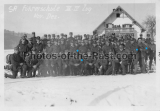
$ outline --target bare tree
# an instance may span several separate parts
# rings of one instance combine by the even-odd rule
[[[156,17],[151,15],[148,15],[144,21],[142,23],[146,29],[147,30],[147,34],[148,32],[151,36],[152,39],[153,37],[153,40],[156,34]]]

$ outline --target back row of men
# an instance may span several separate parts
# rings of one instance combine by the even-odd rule
[[[138,67],[137,63],[139,63],[140,67],[142,73],[146,73],[147,69],[146,61],[149,59],[149,68],[151,71],[152,61],[156,61],[156,47],[153,41],[148,33],[146,39],[142,38],[142,33],[137,40],[133,36],[127,35],[119,37],[114,34],[114,33],[110,36],[104,36],[106,35],[98,36],[94,35],[94,36],[85,34],[83,40],[81,35],[73,36],[71,31],[68,38],[67,35],[63,34],[55,36],[55,34],[49,35],[47,36],[45,33],[43,40],[39,36],[35,37],[35,32],[32,32],[32,37],[28,39],[26,34],[20,40],[18,46],[14,49],[15,53],[8,57],[11,60],[10,67],[13,75],[5,74],[5,77],[16,78],[19,70],[22,77],[49,76],[72,75],[93,75],[91,74],[100,75],[118,74],[121,73],[125,75],[127,73],[132,73],[136,74]],[[76,53],[78,51],[82,54],[90,53],[91,54],[94,52],[106,54],[114,53],[112,54],[116,55],[117,53],[124,54],[136,54],[136,58],[124,59],[121,57],[114,60],[109,58],[110,59],[105,60],[93,59],[89,59],[81,61],[80,59],[78,60],[73,59],[65,60],[59,58],[55,60],[49,59],[51,60],[40,60],[26,55],[31,54],[39,54],[46,53],[44,54],[51,53],[63,53],[72,52]],[[38,72],[38,74],[35,73]]]

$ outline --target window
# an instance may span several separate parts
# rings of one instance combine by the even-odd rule
[[[118,19],[120,17],[120,13],[117,13],[116,16]]]

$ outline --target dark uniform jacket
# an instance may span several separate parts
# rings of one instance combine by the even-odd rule
[[[19,63],[23,63],[24,62],[22,58],[23,57],[20,57],[19,53],[17,54],[15,53],[11,55],[11,64],[17,68],[19,68],[17,67],[21,64]]]
[[[43,50],[43,44],[41,43],[38,44],[37,42],[34,46],[36,51],[36,53],[41,53]]]
[[[35,65],[38,66],[40,65],[40,60],[37,59],[31,56],[27,56],[25,59],[26,63],[27,66],[31,68]]]
[[[36,39],[36,38],[37,37],[31,37],[31,40],[34,46],[37,42]]]

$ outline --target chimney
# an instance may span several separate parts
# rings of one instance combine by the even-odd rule
[[[113,13],[115,10],[116,9],[113,9]]]

